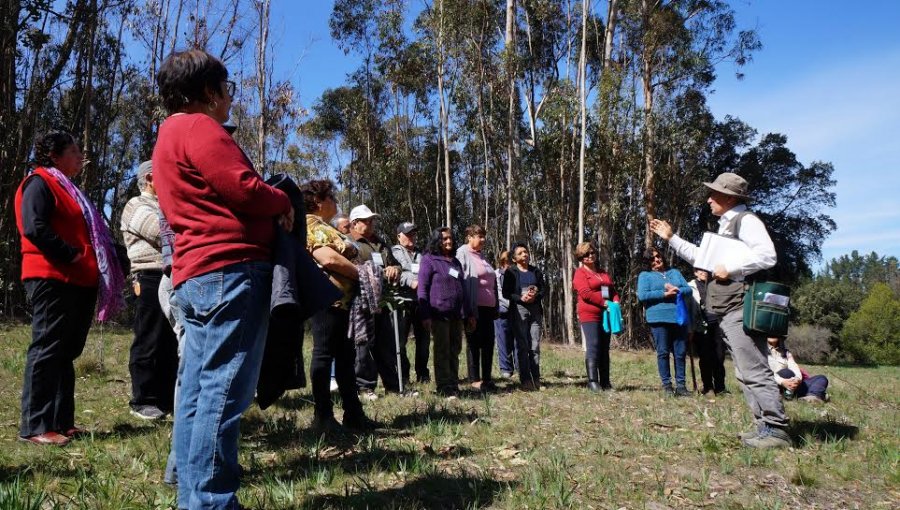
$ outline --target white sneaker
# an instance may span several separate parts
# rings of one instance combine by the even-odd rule
[[[330,391],[332,392],[336,392],[338,389],[338,385],[335,378],[331,378],[330,383]]]
[[[369,389],[367,390],[361,390],[360,393],[360,397],[367,400],[372,401],[376,401],[379,397],[373,390]]]

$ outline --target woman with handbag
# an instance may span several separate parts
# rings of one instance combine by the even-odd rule
[[[587,371],[588,385],[590,391],[611,390],[610,373],[610,359],[609,354],[611,335],[603,326],[603,316],[607,309],[607,302],[619,302],[619,297],[614,288],[614,284],[608,273],[598,265],[598,251],[590,242],[583,242],[576,245],[575,254],[581,265],[575,270],[573,278],[573,287],[577,295],[577,304],[576,308],[586,346],[585,366]]]
[[[678,310],[676,303],[678,293],[684,299],[690,299],[692,290],[679,271],[673,268],[667,269],[661,253],[655,247],[644,251],[644,259],[651,270],[640,272],[638,279],[637,297],[645,307],[645,317],[652,333],[657,353],[658,369],[664,394],[673,394],[679,396],[690,396],[685,384],[686,328],[678,323]],[[670,353],[674,355],[675,377],[676,387],[672,390],[669,360]]]

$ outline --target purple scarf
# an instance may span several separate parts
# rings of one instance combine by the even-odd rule
[[[53,175],[69,194],[78,204],[82,211],[94,250],[100,275],[100,281],[98,301],[97,320],[102,322],[110,319],[119,311],[124,308],[124,300],[122,294],[124,286],[124,278],[114,246],[111,234],[99,213],[91,202],[78,187],[73,184],[63,173],[54,167],[46,168],[49,174]]]

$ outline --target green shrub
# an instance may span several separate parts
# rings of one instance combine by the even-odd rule
[[[850,316],[841,332],[842,346],[856,357],[859,361],[900,366],[900,300],[888,285],[880,283],[873,286],[869,294],[863,301],[859,309]]]

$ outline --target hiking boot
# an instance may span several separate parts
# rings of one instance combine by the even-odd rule
[[[691,392],[684,386],[679,386],[674,390],[674,395],[677,397],[684,397],[691,396]]]
[[[741,441],[757,437],[763,427],[761,424],[754,424],[752,428],[744,432],[738,434],[738,437]]]
[[[661,392],[664,397],[673,396],[674,392],[673,388],[669,385],[667,384],[663,384],[660,389]]]
[[[821,404],[825,402],[826,401],[819,397],[818,396],[809,394],[799,398],[798,400],[811,403],[816,403]]]
[[[742,440],[742,442],[745,446],[762,449],[773,448],[779,448],[790,447],[792,444],[791,439],[785,430],[767,425],[763,425],[756,437]]]
[[[152,405],[139,405],[131,408],[130,414],[133,416],[143,420],[152,421],[156,421],[165,417],[166,413],[161,410],[157,407]]]

